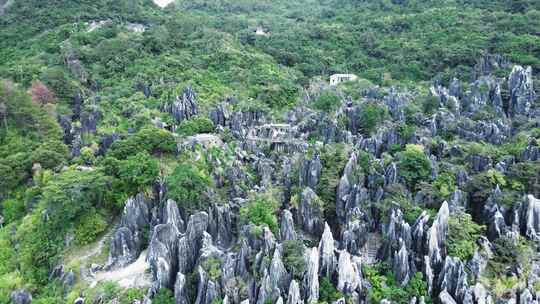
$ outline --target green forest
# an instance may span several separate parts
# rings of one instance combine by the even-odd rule
[[[539,258],[540,213],[540,161],[536,142],[540,137],[538,98],[540,94],[540,0],[177,0],[162,8],[150,0],[0,0],[0,304],[105,303],[178,304],[285,303],[412,303],[422,296],[426,303],[483,303],[472,290],[479,285],[495,300],[521,299],[519,304],[539,300],[540,280],[533,279]],[[114,241],[122,226],[131,229],[137,253],[131,264],[145,251],[149,284],[125,286],[115,275]],[[129,203],[138,204],[138,197],[147,202],[144,230],[128,225]],[[361,248],[370,248],[367,234],[380,242],[375,263],[366,263]],[[158,226],[167,225],[181,218],[172,241],[162,241]],[[358,80],[331,87],[326,84],[332,74],[358,75]],[[157,267],[158,243],[172,252],[170,265]],[[183,239],[198,246],[192,256],[180,252]],[[239,263],[246,260],[243,272],[231,274],[226,263]],[[427,232],[419,249],[413,249],[417,229]],[[356,205],[340,194],[348,187],[355,189]],[[205,213],[208,228],[197,232],[197,216]],[[434,250],[429,234],[444,235]],[[463,210],[454,209],[452,201],[464,202]],[[449,219],[444,220],[446,202],[451,205]],[[529,101],[524,111],[517,108],[525,99]],[[424,256],[434,266],[428,273]],[[517,78],[516,65],[525,69]],[[172,212],[167,201],[177,202]]]

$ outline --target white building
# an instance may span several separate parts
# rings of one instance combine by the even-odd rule
[[[268,34],[263,27],[259,26],[254,30],[255,35],[262,36],[267,36]]]
[[[334,86],[339,84],[340,83],[350,81],[356,81],[358,78],[359,77],[353,74],[334,74],[330,76],[330,85]]]

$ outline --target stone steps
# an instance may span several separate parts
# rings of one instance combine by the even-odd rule
[[[363,264],[373,264],[377,262],[377,254],[380,247],[382,243],[382,239],[380,235],[377,233],[369,233],[367,238],[367,242],[361,250],[361,254],[360,256]]]

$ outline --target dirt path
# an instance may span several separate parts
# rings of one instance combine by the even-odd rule
[[[133,263],[123,268],[109,271],[99,272],[96,273],[94,278],[91,283],[91,287],[92,287],[103,281],[112,281],[118,283],[121,287],[126,288],[136,287],[138,288],[145,287],[149,287],[151,284],[151,276],[149,272],[148,273],[149,266],[146,260],[146,250],[141,253],[141,254],[137,260]]]

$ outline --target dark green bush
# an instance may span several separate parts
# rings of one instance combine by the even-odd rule
[[[25,207],[24,202],[16,199],[7,199],[2,201],[0,205],[0,210],[6,224],[13,222],[22,218],[25,214]]]
[[[189,120],[184,121],[179,125],[177,130],[178,134],[185,136],[191,136],[196,134],[205,133],[212,133],[214,130],[214,126],[211,120],[207,118],[203,117],[196,117]]]
[[[68,170],[59,174],[42,189],[41,199],[30,216],[25,217],[17,232],[17,239],[20,245],[19,252],[20,269],[23,276],[28,282],[43,284],[47,282],[49,273],[52,267],[56,266],[58,255],[65,246],[64,237],[70,227],[70,223],[74,223],[94,208],[98,209],[103,208],[103,201],[107,191],[109,179],[96,170],[90,171],[82,171]]]
[[[124,159],[131,155],[144,151],[150,154],[154,154],[175,153],[177,149],[174,135],[168,131],[151,127],[151,128],[142,129],[138,133],[128,136],[126,139],[114,142],[112,145],[108,155],[112,156],[118,159]]]
[[[254,198],[244,207],[240,208],[240,217],[246,222],[250,222],[259,227],[266,226],[276,234],[278,230],[278,222],[276,214],[278,207],[277,202],[268,195],[261,195]]]
[[[77,244],[81,245],[85,245],[90,243],[96,239],[107,227],[107,223],[103,216],[97,210],[93,209],[82,216],[81,217],[76,225],[74,233]]]
[[[469,214],[465,213],[458,213],[449,218],[448,231],[445,243],[447,249],[448,255],[458,257],[463,261],[469,260],[477,249],[477,240],[483,233],[485,229],[484,227],[479,225],[474,222]]]
[[[362,105],[359,119],[358,123],[359,123],[360,128],[364,134],[369,135],[373,133],[379,125],[383,123],[384,120],[387,116],[387,112],[386,108],[380,105],[373,103],[367,103]]]
[[[324,303],[332,303],[343,297],[344,297],[344,295],[336,289],[336,288],[331,282],[328,277],[322,277],[320,281],[319,294],[319,301],[323,302]]]
[[[134,194],[142,191],[146,188],[151,187],[156,180],[159,174],[159,167],[157,161],[145,152],[142,152],[135,155],[127,157],[125,160],[119,162],[118,173],[119,178],[126,182],[129,193]]]
[[[189,213],[196,210],[206,209],[210,203],[206,197],[206,193],[213,183],[212,179],[204,166],[198,165],[194,163],[185,162],[177,165],[171,175],[167,177],[166,181],[168,190],[167,194],[169,198],[174,200]]]
[[[399,156],[398,171],[400,177],[404,179],[410,189],[414,190],[419,183],[423,181],[428,181],[431,176],[431,163],[423,151],[423,147],[416,145],[407,145],[405,151],[401,152]]]
[[[434,188],[437,190],[438,196],[439,196],[443,199],[447,199],[454,192],[456,188],[455,179],[455,175],[449,172],[441,172],[437,177],[433,183]]]
[[[306,263],[304,254],[305,252],[305,248],[302,241],[296,240],[288,240],[283,242],[283,260],[288,272],[292,274],[297,279],[301,280],[306,269]]]
[[[432,301],[428,294],[428,289],[427,284],[423,277],[422,273],[416,273],[405,286],[401,286],[394,280],[394,275],[384,263],[373,266],[363,266],[363,273],[365,277],[369,282],[371,286],[368,291],[368,297],[372,303],[379,303],[382,299],[386,299],[398,304],[407,304],[412,297],[417,297],[424,296],[426,303],[432,303]]]
[[[318,98],[313,101],[311,105],[314,109],[328,113],[334,112],[335,111],[340,107],[341,103],[341,99],[340,97],[336,95],[336,93],[332,91],[327,90],[322,92]]]
[[[155,304],[173,304],[175,303],[175,299],[173,294],[169,289],[163,288],[162,287],[152,299],[152,303]]]

